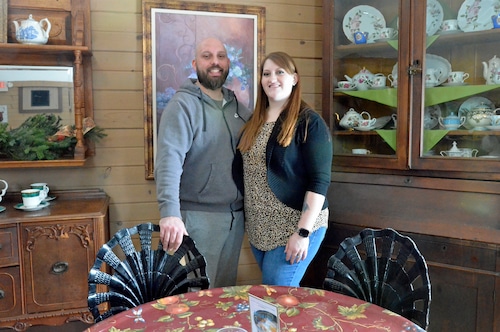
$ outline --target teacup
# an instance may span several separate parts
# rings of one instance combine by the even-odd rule
[[[39,189],[40,191],[40,195],[43,196],[43,199],[47,198],[49,191],[49,187],[47,183],[44,183],[40,182],[38,183],[34,183],[30,184],[30,187],[33,189]]]
[[[38,189],[26,189],[21,191],[22,198],[24,207],[28,208],[32,208],[36,207],[42,202],[44,198],[41,194],[41,191]]]
[[[386,86],[386,81],[387,77],[382,74],[376,74],[373,78],[371,82],[371,87],[374,88],[382,88]]]
[[[398,80],[397,75],[389,74],[387,77],[387,79],[391,82],[391,86],[395,88],[396,88],[398,84]]]
[[[352,89],[356,87],[356,84],[354,82],[346,81],[339,81],[337,85],[338,85],[339,88],[344,89]]]
[[[464,83],[464,82],[468,77],[469,79],[469,73],[468,73],[461,71],[451,71],[449,75],[447,81],[447,83]]]
[[[352,154],[362,155],[371,154],[370,150],[362,148],[354,148],[356,149],[352,149]]]
[[[446,19],[448,20],[444,20],[441,26],[441,31],[446,32],[459,30],[458,20],[456,19]]]
[[[358,31],[353,34],[355,44],[366,44],[368,40],[369,33],[368,32],[364,32]]]
[[[398,33],[398,30],[393,28],[387,27],[379,30],[379,38],[382,39],[392,39],[396,37]]]
[[[392,126],[395,128],[397,128],[397,114],[392,114],[391,117],[393,121],[394,125]]]
[[[8,188],[8,184],[7,181],[3,180],[0,179],[0,182],[3,182],[5,186],[0,192],[0,202],[2,201],[2,197],[5,195]]]
[[[500,126],[500,115],[496,114],[492,115],[490,115],[490,119],[492,127],[493,126]]]

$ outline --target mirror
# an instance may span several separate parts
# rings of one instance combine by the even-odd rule
[[[61,117],[61,124],[68,125],[75,125],[74,100],[73,67],[47,66],[14,66],[0,65],[0,122],[8,123],[10,128],[18,128],[28,117],[42,113],[50,113]]]

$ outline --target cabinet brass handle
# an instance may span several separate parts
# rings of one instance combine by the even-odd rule
[[[52,267],[52,273],[57,274],[61,274],[65,273],[68,269],[69,265],[67,262],[56,262]]]
[[[2,290],[0,290],[0,299],[3,299],[5,296],[5,292]]]
[[[411,76],[415,75],[420,72],[422,72],[422,68],[419,60],[415,60],[412,65],[411,64],[408,68],[408,74]]]

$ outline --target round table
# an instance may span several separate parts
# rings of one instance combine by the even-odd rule
[[[239,326],[251,332],[251,326],[248,294],[254,295],[278,306],[280,331],[294,332],[299,331],[382,331],[386,332],[423,331],[419,326],[397,314],[373,304],[361,300],[325,290],[301,287],[288,287],[261,285],[246,285],[211,289],[162,298],[120,313],[90,327],[85,332],[123,331],[180,332],[189,330],[214,332],[221,328],[229,326]]]

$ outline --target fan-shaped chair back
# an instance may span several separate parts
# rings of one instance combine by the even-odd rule
[[[206,273],[206,260],[197,249],[193,240],[186,235],[179,249],[171,255],[165,251],[159,239],[157,249],[152,248],[152,232],[159,232],[159,226],[150,222],[126,229],[121,229],[105,244],[99,249],[94,265],[89,272],[88,283],[89,287],[88,298],[88,306],[96,322],[120,312],[163,297],[201,289],[207,289],[209,285],[209,280]],[[136,249],[133,239],[141,248]],[[107,290],[102,292],[98,290]]]
[[[379,305],[413,321],[424,329],[428,327],[431,296],[431,286],[426,262],[413,240],[389,228],[380,230],[366,229],[354,237],[346,238],[340,245],[338,251],[329,258],[327,274],[323,284],[325,289],[355,297]]]

